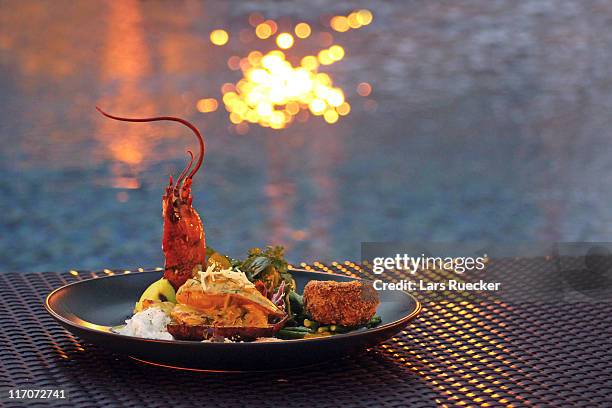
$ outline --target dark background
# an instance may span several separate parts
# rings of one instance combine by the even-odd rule
[[[300,2],[244,2],[154,1],[132,2],[0,1],[0,271],[35,271],[76,269],[127,268],[161,265],[161,195],[169,174],[183,167],[185,150],[194,143],[189,131],[173,124],[136,125],[106,121],[94,109],[95,104],[121,115],[169,114],[185,117],[203,129],[208,139],[208,154],[194,184],[194,202],[204,221],[209,245],[234,256],[242,256],[247,248],[272,243],[286,245],[291,262],[359,259],[360,241],[406,240],[507,242],[520,241],[610,241],[612,218],[610,175],[612,164],[612,5],[606,1],[465,1],[331,2],[317,0]],[[273,40],[240,42],[238,32],[251,29],[247,18],[253,11],[289,25],[306,20],[316,33],[327,32],[347,51],[344,60],[323,69],[344,91],[353,111],[331,126],[317,116],[279,131],[252,126],[247,134],[237,135],[222,104],[215,113],[198,113],[197,100],[207,97],[221,98],[220,85],[238,80],[241,74],[227,68],[228,57],[273,48]],[[372,25],[338,34],[320,22],[365,6],[375,14]],[[218,48],[209,42],[209,32],[218,27],[230,31],[230,44]],[[317,48],[315,36],[288,52],[298,54]],[[366,81],[373,87],[371,96],[357,96],[356,84]]]

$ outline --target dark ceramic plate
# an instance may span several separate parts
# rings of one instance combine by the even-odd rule
[[[360,351],[384,341],[403,329],[421,310],[421,304],[409,293],[398,291],[379,291],[381,302],[376,313],[382,318],[382,323],[377,327],[322,338],[254,343],[206,343],[190,341],[179,341],[153,340],[121,335],[111,332],[110,327],[120,325],[130,316],[136,300],[150,284],[161,277],[161,272],[144,272],[84,280],[61,287],[50,293],[45,302],[46,308],[53,317],[74,334],[91,342],[142,361],[168,366],[195,369],[240,371],[288,368],[303,365],[314,364]],[[349,277],[325,273],[294,270],[292,274],[301,293],[306,283],[311,280],[351,281],[355,279]]]

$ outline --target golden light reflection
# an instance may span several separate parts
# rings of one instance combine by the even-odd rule
[[[316,58],[312,56],[304,57],[299,66],[293,66],[286,58],[285,54],[279,50],[273,50],[264,55],[257,51],[251,52],[241,67],[244,76],[235,84],[235,90],[226,89],[223,96],[223,101],[228,111],[230,122],[237,125],[245,122],[254,123],[274,129],[282,129],[292,122],[301,110],[309,110],[313,115],[322,116],[327,123],[336,123],[340,115],[336,109],[343,106],[342,110],[346,113],[348,104],[345,100],[344,92],[339,88],[334,86],[328,74],[317,72]],[[340,56],[336,48],[334,58]]]
[[[282,33],[277,36],[276,42],[279,48],[284,49],[288,49],[292,47],[294,43],[294,40],[292,35],[288,33]]]
[[[255,31],[257,37],[261,39],[266,39],[275,34],[278,28],[277,23],[272,20],[266,20],[256,26]]]
[[[325,49],[326,50],[321,50],[318,54],[317,58],[319,63],[323,65],[329,65],[333,63],[334,62],[329,53],[329,50]]]
[[[339,61],[344,57],[345,53],[344,48],[338,45],[334,45],[329,48],[329,53],[331,58],[335,61]]]
[[[357,19],[361,24],[362,26],[367,25],[369,25],[373,20],[373,15],[370,11],[366,9],[362,9],[362,10],[357,11]]]
[[[348,20],[349,19],[345,16],[333,16],[330,22],[331,27],[336,31],[341,32],[345,32],[349,30],[350,28]]]
[[[344,56],[345,52],[341,46],[337,45],[333,45],[328,49],[321,50],[318,54],[318,61],[323,65],[330,65],[341,60]]]
[[[297,37],[301,39],[303,39],[308,38],[311,34],[311,28],[309,24],[301,22],[303,23],[299,23],[295,26],[294,31]]]
[[[218,46],[222,46],[226,44],[229,40],[229,35],[227,31],[220,29],[215,29],[217,30],[213,30],[210,34],[210,39],[213,44]]]
[[[392,338],[393,344],[380,346],[387,352],[453,398],[457,405],[482,405],[484,394],[495,400],[495,405],[507,405],[508,399],[502,398],[501,394],[507,395],[507,388],[499,386],[499,381],[492,381],[495,375],[503,372],[503,367],[511,366],[517,360],[524,362],[523,358],[507,347],[508,339],[491,310],[495,309],[495,305],[504,303],[494,301],[494,297],[484,294],[487,303],[473,303],[461,300],[460,296],[453,292],[448,292],[448,299],[457,299],[457,302],[429,302],[423,310],[429,329],[423,330],[417,326],[410,332],[406,331],[402,332],[410,340],[415,340],[417,335],[430,346],[425,347],[429,354],[422,355],[415,352],[398,338]],[[425,274],[433,281],[452,278],[455,272],[439,269],[418,271]],[[424,370],[423,366],[436,370],[437,375],[433,378]],[[408,359],[400,356],[406,352],[410,353],[414,358]],[[444,364],[454,376],[449,376],[440,364]],[[478,392],[468,392],[469,388],[481,390]],[[452,359],[444,358],[449,355]]]
[[[335,31],[340,32],[345,32],[351,29],[357,29],[370,24],[373,20],[373,16],[372,12],[366,9],[354,11],[347,16],[336,16],[332,17],[330,21],[330,25]]]
[[[197,110],[204,113],[212,112],[216,111],[218,107],[218,103],[216,99],[214,98],[205,98],[199,100],[196,105]]]
[[[339,117],[339,115],[337,111],[333,110],[326,110],[323,115],[326,122],[332,124],[337,122]]]
[[[249,124],[256,124],[274,129],[283,129],[294,121],[305,122],[311,115],[320,117],[329,124],[337,123],[341,117],[346,116],[351,112],[351,106],[346,100],[344,91],[340,87],[335,87],[329,74],[318,71],[321,66],[328,66],[345,59],[346,51],[341,45],[334,44],[334,35],[324,31],[316,34],[313,39],[321,48],[312,55],[285,55],[295,45],[296,39],[308,39],[313,33],[313,28],[307,22],[298,22],[290,32],[288,20],[280,19],[278,23],[255,12],[248,15],[249,25],[255,29],[246,30],[261,40],[272,39],[279,49],[268,51],[251,50],[246,56],[230,56],[226,63],[232,71],[242,71],[242,78],[235,83],[226,83],[221,87],[222,101],[229,114],[229,119],[236,134],[246,134],[249,130]],[[348,16],[333,16],[330,21],[331,28],[338,32],[344,32],[370,24],[373,20],[373,15],[368,9],[353,10]],[[218,101],[213,98],[202,98],[195,104],[199,112],[212,112],[218,109]],[[227,43],[230,35],[223,30],[214,30],[211,34],[211,41],[219,46]],[[367,96],[371,93],[371,86],[366,83],[360,83],[357,90],[360,95]],[[369,101],[364,102],[367,110],[376,110]],[[280,25],[286,30],[277,34]],[[295,65],[299,58],[299,65]]]
[[[308,70],[312,71],[317,69],[319,67],[319,63],[317,57],[310,55],[303,57],[301,61],[301,66]]]
[[[341,105],[336,108],[337,112],[342,116],[345,116],[349,114],[351,109],[349,104],[347,102],[343,102]]]
[[[137,1],[127,1],[120,4],[113,2],[109,3],[109,22],[100,70],[102,83],[115,83],[118,90],[111,95],[103,95],[98,101],[98,105],[117,112],[130,112],[136,115],[149,115],[154,109],[154,100],[144,93],[141,81],[150,73],[151,69],[149,50],[145,41],[140,6]],[[115,121],[100,120],[95,135],[117,163],[112,169],[114,177],[111,183],[113,187],[131,189],[140,187],[140,182],[135,176],[141,169],[146,153],[150,151],[155,138],[150,135],[157,135],[147,123],[142,126],[122,126]]]
[[[268,25],[271,29],[272,30],[272,34],[274,34],[277,32],[278,28],[278,26],[276,22],[272,20],[266,20],[264,23]]]
[[[262,23],[257,25],[255,32],[256,32],[256,36],[261,39],[265,39],[271,36],[272,35],[272,31],[269,25],[265,24],[266,23]]]
[[[247,60],[249,64],[253,65],[258,64],[261,59],[263,56],[264,55],[260,52],[256,50],[251,52],[250,52],[247,57]]]
[[[354,12],[347,17],[348,20],[348,24],[350,28],[355,29],[360,28],[362,25],[358,13]]]

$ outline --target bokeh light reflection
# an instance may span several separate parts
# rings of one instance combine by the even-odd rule
[[[235,84],[235,90],[229,90],[228,86],[222,98],[226,108],[230,113],[229,118],[232,123],[237,124],[244,122],[256,123],[264,127],[275,129],[282,129],[292,122],[301,110],[308,110],[314,115],[323,116],[327,123],[336,123],[340,115],[336,109],[343,105],[343,113],[348,111],[343,90],[334,86],[329,74],[317,72],[317,63],[313,56],[303,58],[300,65],[294,66],[286,59],[286,55],[281,50],[273,50],[264,55],[257,51],[250,52],[246,65],[242,67],[243,77]]]
[[[210,39],[213,44],[218,46],[222,46],[226,44],[229,40],[229,35],[227,31],[220,29],[216,29],[210,33]]]
[[[274,129],[283,129],[296,120],[300,122],[306,121],[310,115],[319,116],[328,124],[337,123],[340,118],[349,115],[351,108],[342,89],[334,85],[330,74],[318,71],[322,66],[326,67],[344,59],[346,52],[345,47],[334,43],[334,37],[328,32],[319,32],[312,40],[313,26],[303,21],[294,25],[289,18],[281,18],[276,21],[265,18],[262,14],[255,12],[248,15],[248,24],[254,28],[254,34],[259,40],[270,41],[278,48],[267,51],[252,50],[245,56],[232,55],[226,62],[231,71],[241,71],[243,76],[234,83],[226,83],[221,87],[222,101],[228,113],[229,120],[237,134],[246,134],[249,130],[248,123]],[[345,32],[352,29],[357,29],[372,22],[372,13],[367,10],[355,10],[347,16],[333,16],[327,26],[338,32]],[[218,103],[215,98],[202,98],[196,104],[197,110],[204,113],[217,111]],[[230,34],[218,28],[210,34],[211,43],[221,46],[228,43]],[[372,93],[368,83],[360,83],[357,89],[358,94],[366,96]],[[312,43],[320,48],[311,55],[299,55],[303,49],[309,49],[312,54]],[[298,45],[303,39],[308,46]],[[240,31],[247,31],[253,36],[253,29]],[[277,34],[280,26],[283,31]]]

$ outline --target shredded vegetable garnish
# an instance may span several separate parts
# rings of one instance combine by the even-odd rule
[[[240,271],[236,271],[231,269],[224,269],[217,271],[214,269],[219,266],[213,262],[205,271],[199,271],[202,288],[206,291],[208,282],[214,282],[218,278],[223,278],[231,281],[239,285],[240,288],[253,288],[256,286],[251,282],[250,282],[244,273]]]

